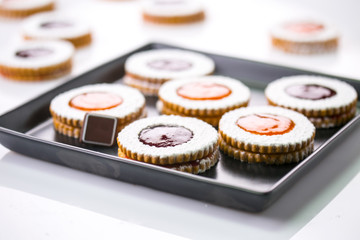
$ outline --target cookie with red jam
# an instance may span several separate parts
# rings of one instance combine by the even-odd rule
[[[55,6],[55,1],[53,0],[0,0],[0,16],[11,18],[23,18],[37,13],[54,10]]]
[[[301,54],[316,54],[332,52],[336,50],[338,45],[339,38],[339,34],[337,30],[332,26],[323,22],[315,20],[294,20],[292,21],[284,22],[275,26],[271,30],[271,38],[272,44],[275,48],[288,53]]]
[[[304,159],[312,152],[314,147],[315,127],[305,116],[297,112],[291,110],[278,107],[266,106],[250,107],[236,109],[224,114],[219,123],[219,135],[220,149],[227,155],[243,162],[254,163],[276,164],[295,163]]]
[[[143,5],[143,21],[158,24],[167,24],[171,25],[182,24],[187,24],[199,22],[203,21],[205,17],[205,11],[202,5],[199,1],[195,0],[155,0],[151,1],[145,1]]]
[[[55,130],[64,135],[75,138],[79,138],[84,118],[87,113],[93,113],[115,117],[117,118],[117,133],[128,124],[142,117],[146,117],[145,102],[145,98],[139,91],[130,87],[117,84],[94,84],[76,88],[60,94],[53,99],[50,104],[50,112],[52,116]]]
[[[162,85],[159,91],[159,101],[157,105],[158,110],[163,114],[172,115],[178,115],[198,118],[216,127],[218,124],[221,117],[224,113],[234,109],[247,106],[250,99],[250,89],[238,80],[222,76],[205,76],[203,77],[178,79],[167,82]]]
[[[203,172],[207,170],[216,164],[219,158],[218,141],[218,135],[216,130],[210,125],[198,119],[178,116],[159,116],[149,118],[141,119],[130,124],[123,129],[118,135],[117,140],[119,148],[119,156],[121,157],[165,167],[185,172],[196,174]]]
[[[270,105],[288,108],[300,112],[309,118],[310,121],[318,128],[327,128],[341,126],[353,118],[356,114],[357,94],[356,90],[348,83],[335,79],[325,77],[315,76],[300,75],[298,76],[283,77],[270,83],[265,90],[265,95]]]
[[[24,20],[22,27],[22,33],[25,39],[36,39],[59,40],[65,40],[70,42],[77,48],[83,47],[89,45],[92,40],[92,36],[90,26],[85,22],[73,16],[61,13],[48,12],[34,15]]]
[[[35,40],[31,41],[26,41],[12,46],[8,46],[2,53],[0,56],[0,74],[9,79],[23,81],[38,81],[54,79],[68,75],[71,71],[72,67],[72,61],[74,53],[74,47],[69,43],[65,41],[50,41]]]
[[[146,95],[157,95],[159,89],[162,84],[170,80],[177,78],[194,77],[212,74],[215,68],[214,60],[202,54],[189,51],[173,49],[155,49],[136,53],[134,54],[127,59],[125,63],[125,70],[126,74],[123,79],[124,83],[138,89]]]

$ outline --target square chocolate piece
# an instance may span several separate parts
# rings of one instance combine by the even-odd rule
[[[117,127],[117,118],[115,117],[104,115],[92,113],[86,113],[83,123],[84,122],[81,132],[80,141],[86,143],[105,146],[112,146],[114,143],[115,135]]]

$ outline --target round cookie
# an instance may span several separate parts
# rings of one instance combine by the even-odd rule
[[[202,54],[189,51],[173,49],[155,49],[136,53],[130,56],[125,63],[125,70],[126,74],[123,79],[125,84],[137,88],[145,94],[148,95],[157,95],[159,88],[163,83],[176,78],[194,77],[208,75],[214,72],[215,66],[214,61],[210,58]]]
[[[354,117],[356,113],[357,93],[355,89],[351,85],[339,80],[325,77],[315,76],[300,75],[298,76],[283,77],[270,83],[265,90],[265,95],[270,105],[279,106],[300,112],[309,118],[310,121],[318,128],[326,128],[340,126],[344,124]]]
[[[155,0],[153,1],[145,1],[143,5],[143,17],[144,21],[159,24],[185,24],[197,22],[204,20],[205,16],[204,8],[200,2],[196,0]]]
[[[213,166],[217,162],[219,157],[218,144],[218,135],[215,129],[207,123],[197,119],[178,116],[157,116],[136,121],[130,124],[121,131],[118,135],[119,156],[124,157],[143,162],[149,163],[196,174],[203,172]]]
[[[172,114],[198,118],[214,126],[217,126],[220,119],[224,113],[234,109],[247,106],[250,99],[250,91],[248,87],[243,84],[238,80],[222,76],[206,76],[202,77],[178,79],[167,82],[162,85],[159,91],[159,101],[157,105],[158,109],[161,113],[170,115]]]
[[[0,56],[0,74],[7,78],[22,81],[34,81],[47,80],[61,77],[70,73],[72,68],[72,60],[74,53],[74,47],[70,43],[63,41],[45,41],[36,40],[32,41],[26,41],[14,46],[10,46],[4,50]]]
[[[23,18],[37,13],[54,10],[55,6],[55,1],[53,0],[0,0],[0,16],[2,16],[12,18]]]
[[[125,126],[133,121],[146,116],[145,103],[145,98],[138,90],[118,84],[94,84],[76,88],[60,94],[53,99],[50,104],[50,112],[52,116],[55,130],[60,133],[71,137],[78,138],[79,137],[85,114],[89,112],[116,117],[118,119],[117,124],[117,133]]]
[[[339,38],[339,34],[337,30],[332,26],[328,24],[318,21],[314,20],[294,20],[279,24],[273,27],[270,32],[271,36],[272,45],[276,48],[282,51],[290,53],[299,54],[315,54],[331,52],[336,50],[338,45]]]
[[[283,108],[268,106],[263,106],[259,107],[249,107],[237,109],[224,114],[219,123],[220,148],[224,153],[241,161],[253,163],[280,164],[298,162],[307,157],[313,150],[314,145],[315,129],[314,125],[303,115],[297,112]]]
[[[59,40],[57,39],[65,40],[70,42],[77,48],[89,45],[91,42],[91,35],[90,26],[86,23],[76,18],[69,16],[63,14],[50,12],[51,13],[45,13],[37,14],[26,19],[23,24],[22,29],[23,35],[25,39],[44,39]]]

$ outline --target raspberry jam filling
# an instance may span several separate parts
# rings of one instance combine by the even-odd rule
[[[329,98],[337,94],[336,93],[335,91],[329,88],[322,86],[314,84],[308,84],[306,85],[294,85],[290,86],[285,89],[285,92],[291,96],[302,99],[313,100],[317,100]]]
[[[115,107],[119,105],[123,102],[123,99],[119,96],[115,94],[103,92],[92,92],[90,93],[84,93],[77,96],[70,100],[69,105],[74,108],[77,109],[85,111],[96,111],[110,109]]]
[[[285,25],[285,29],[286,29],[293,32],[300,33],[313,33],[321,31],[324,29],[324,25],[316,23],[310,22],[300,22],[298,23],[290,23]]]
[[[40,48],[36,48],[21,50],[16,52],[15,54],[17,57],[26,58],[34,58],[46,56],[50,55],[54,52],[52,50],[45,48],[44,48],[38,47]]]
[[[193,135],[192,131],[186,128],[179,126],[170,126],[160,125],[152,127],[143,129],[140,133],[138,137],[141,142],[146,145],[158,147],[173,147],[187,142],[192,139]]]
[[[290,132],[294,128],[295,124],[292,120],[286,117],[269,114],[253,114],[245,116],[239,118],[236,123],[239,127],[246,131],[254,134],[271,136],[272,135],[281,135]]]
[[[226,97],[230,95],[231,94],[231,90],[227,87],[223,85],[215,83],[195,82],[193,83],[189,83],[182,86],[177,89],[177,94],[182,97],[187,99],[194,100],[218,100]]]
[[[40,25],[41,28],[49,29],[58,28],[65,28],[73,26],[73,24],[68,22],[56,21],[48,21],[50,22],[45,22]]]
[[[180,71],[181,71],[189,69],[192,67],[192,63],[183,60],[177,59],[156,59],[158,60],[149,61],[147,65],[151,68],[158,70],[171,71],[175,71],[173,72]]]

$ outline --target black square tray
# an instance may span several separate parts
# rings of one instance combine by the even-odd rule
[[[124,74],[124,63],[128,56],[136,52],[150,49],[169,48],[178,48],[178,47],[157,43],[151,43],[71,80],[60,86],[5,114],[0,117],[0,143],[11,150],[28,156],[103,176],[141,185],[211,203],[233,208],[256,212],[263,210],[273,202],[305,172],[310,170],[311,166],[322,159],[321,154],[342,137],[343,133],[356,126],[360,119],[359,115],[343,127],[317,131],[315,141],[315,151],[301,163],[278,166],[272,166],[261,164],[252,164],[242,163],[222,155],[220,160],[215,167],[200,175],[194,175],[180,172],[157,166],[117,157],[117,147],[101,147],[82,144],[75,140],[56,133],[53,128],[49,108],[50,101],[60,93],[84,85],[104,82],[111,83],[119,80]],[[216,64],[216,70],[214,74],[228,76],[238,79],[251,88],[252,92],[251,105],[267,104],[262,92],[268,83],[280,77],[301,74],[319,75],[333,77],[333,76],[241,59],[203,53],[212,58]],[[156,97],[147,97],[147,107],[150,115],[158,115],[155,109]],[[359,94],[360,90],[360,81],[336,77],[353,85]]]

